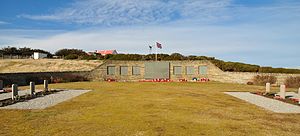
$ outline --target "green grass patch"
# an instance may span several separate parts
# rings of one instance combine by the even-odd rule
[[[235,84],[228,84],[215,82],[205,83],[135,83],[103,82],[80,82],[76,83],[51,84],[49,88],[89,89],[93,91],[44,110],[0,110],[1,114],[0,123],[0,135],[133,135],[144,136],[153,135],[236,135],[297,135],[300,131],[300,114],[279,114],[268,111],[225,94],[222,92],[229,91],[249,91],[254,92],[258,90],[264,90],[264,87],[258,86],[251,86]]]

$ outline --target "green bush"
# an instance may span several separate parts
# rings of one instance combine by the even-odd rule
[[[80,59],[85,60],[97,60],[97,56],[91,55],[84,55],[86,56],[81,56]]]
[[[86,55],[86,52],[82,51],[84,50],[74,49],[62,49],[60,50],[59,50],[56,52],[55,53],[56,56],[66,56],[70,55],[75,54],[78,56],[82,56]]]
[[[19,48],[15,47],[11,47],[7,46],[9,47],[5,47],[1,49],[0,50],[0,54],[5,55],[15,55],[28,56],[32,56],[34,52],[38,52],[42,53],[47,54],[47,57],[50,58],[53,56],[50,52],[44,50],[38,49],[33,49],[25,47],[21,47]]]
[[[290,77],[285,80],[285,84],[287,87],[294,88],[299,88],[300,86],[300,77]]]
[[[267,83],[271,83],[272,84],[276,83],[277,79],[275,76],[270,76],[266,75],[268,76],[262,76],[258,75],[254,77],[253,84],[258,85],[265,85]]]
[[[78,59],[78,55],[76,54],[71,54],[67,55],[64,59],[69,60]]]
[[[52,83],[63,83],[74,82],[78,82],[89,81],[89,79],[83,76],[75,75],[74,75],[68,74],[70,75],[66,75],[59,77],[54,77],[51,82]]]
[[[265,67],[260,67],[259,70],[259,72],[264,73],[292,73],[290,74],[295,73],[300,73],[300,70],[298,69],[293,69],[279,68]]]

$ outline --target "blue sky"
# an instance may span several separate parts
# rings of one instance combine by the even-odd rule
[[[161,53],[170,53],[177,52],[187,55],[200,55],[213,56],[228,61],[235,61],[263,65],[261,66],[290,67],[295,68],[300,66],[299,58],[300,42],[300,0],[1,0],[0,5],[0,47],[10,46],[39,48],[53,52],[62,48],[78,48],[87,51],[106,49],[116,49],[122,53],[148,53],[148,46],[158,41],[162,43],[163,49],[158,51]]]

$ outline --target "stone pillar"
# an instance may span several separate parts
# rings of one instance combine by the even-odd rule
[[[48,91],[48,80],[44,80],[44,91]]]
[[[30,94],[31,96],[35,94],[35,83],[34,82],[30,82]]]
[[[13,84],[12,87],[12,100],[16,99],[15,98],[18,94],[18,85],[17,84]]]
[[[3,90],[3,82],[4,81],[0,80],[0,90]]]
[[[285,99],[286,91],[286,86],[285,85],[281,85],[280,88],[280,97],[283,99]]]
[[[266,83],[266,93],[270,93],[271,88],[271,84],[270,83]]]

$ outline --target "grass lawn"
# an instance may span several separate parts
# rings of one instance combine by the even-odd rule
[[[71,83],[50,85],[50,88],[91,89],[92,91],[83,95],[44,110],[0,110],[1,115],[0,120],[0,135],[104,135],[128,135],[132,136],[165,135],[180,135],[184,136],[191,135],[231,135],[235,136],[244,135],[257,135],[261,136],[266,135],[274,136],[281,135],[289,135],[294,136],[300,134],[300,114],[276,114],[222,93],[225,91],[251,91],[264,90],[264,87],[219,83],[214,82],[206,83],[119,83],[97,82],[83,82],[79,83]]]

